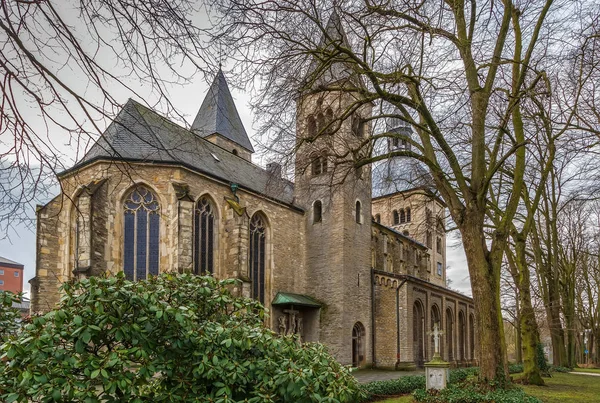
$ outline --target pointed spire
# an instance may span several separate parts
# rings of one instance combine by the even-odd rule
[[[314,58],[304,79],[305,87],[313,87],[326,86],[341,81],[355,81],[354,85],[361,85],[350,66],[342,61],[331,60],[330,56],[325,54],[329,51],[333,51],[335,47],[344,47],[351,48],[342,24],[342,20],[337,10],[334,10],[329,18],[316,52],[322,51],[326,60],[324,61]]]
[[[196,116],[192,125],[191,130],[202,137],[206,137],[215,134],[222,136],[229,140],[234,142],[252,153],[254,150],[240,118],[226,80],[222,70],[220,68]]]

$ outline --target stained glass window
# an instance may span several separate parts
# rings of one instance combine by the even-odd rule
[[[215,224],[214,209],[207,196],[203,196],[198,201],[195,208],[194,229],[194,272],[197,274],[214,273],[214,252]]]
[[[133,281],[145,279],[150,275],[158,275],[159,269],[159,242],[160,208],[156,195],[150,190],[143,186],[136,186],[124,201],[124,270],[126,278]]]
[[[265,291],[266,244],[266,226],[263,217],[256,213],[252,218],[250,224],[250,243],[249,266],[250,277],[252,285],[252,297],[262,303],[264,303]]]

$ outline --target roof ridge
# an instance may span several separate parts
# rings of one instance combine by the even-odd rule
[[[0,256],[0,263],[3,263],[16,265],[25,266],[22,264],[7,258]]]

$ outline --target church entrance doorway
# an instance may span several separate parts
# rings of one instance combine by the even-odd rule
[[[365,356],[365,329],[361,322],[357,322],[354,326],[352,332],[352,363],[353,367],[359,367],[363,364]]]

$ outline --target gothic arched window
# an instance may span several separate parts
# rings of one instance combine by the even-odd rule
[[[250,234],[249,271],[252,288],[252,297],[262,303],[264,303],[265,293],[265,279],[266,257],[266,226],[264,218],[259,214],[255,214],[250,221]]]
[[[406,211],[406,222],[411,222],[411,208],[407,208]]]
[[[215,229],[215,223],[214,208],[208,196],[202,196],[196,204],[194,215],[194,274],[214,273],[214,251]]]
[[[145,186],[136,186],[127,196],[123,204],[124,214],[124,270],[126,279],[135,281],[145,279],[150,275],[159,275],[159,241],[160,207],[156,195]]]
[[[322,221],[322,201],[318,200],[314,202],[313,207],[313,223],[317,223]]]
[[[362,216],[361,205],[360,201],[356,201],[355,210],[355,218],[356,222],[360,224],[362,221]]]
[[[375,217],[375,222],[380,223],[381,223],[381,216],[380,214],[376,214]]]
[[[405,211],[406,210],[402,209],[400,211],[400,223],[405,223],[406,221],[406,216]]]
[[[393,221],[394,225],[395,225],[399,224],[400,220],[398,211],[396,210],[394,210],[393,213]]]
[[[311,162],[311,174],[314,176],[320,175],[322,172],[322,164],[321,157],[318,153],[313,153],[310,158]]]

